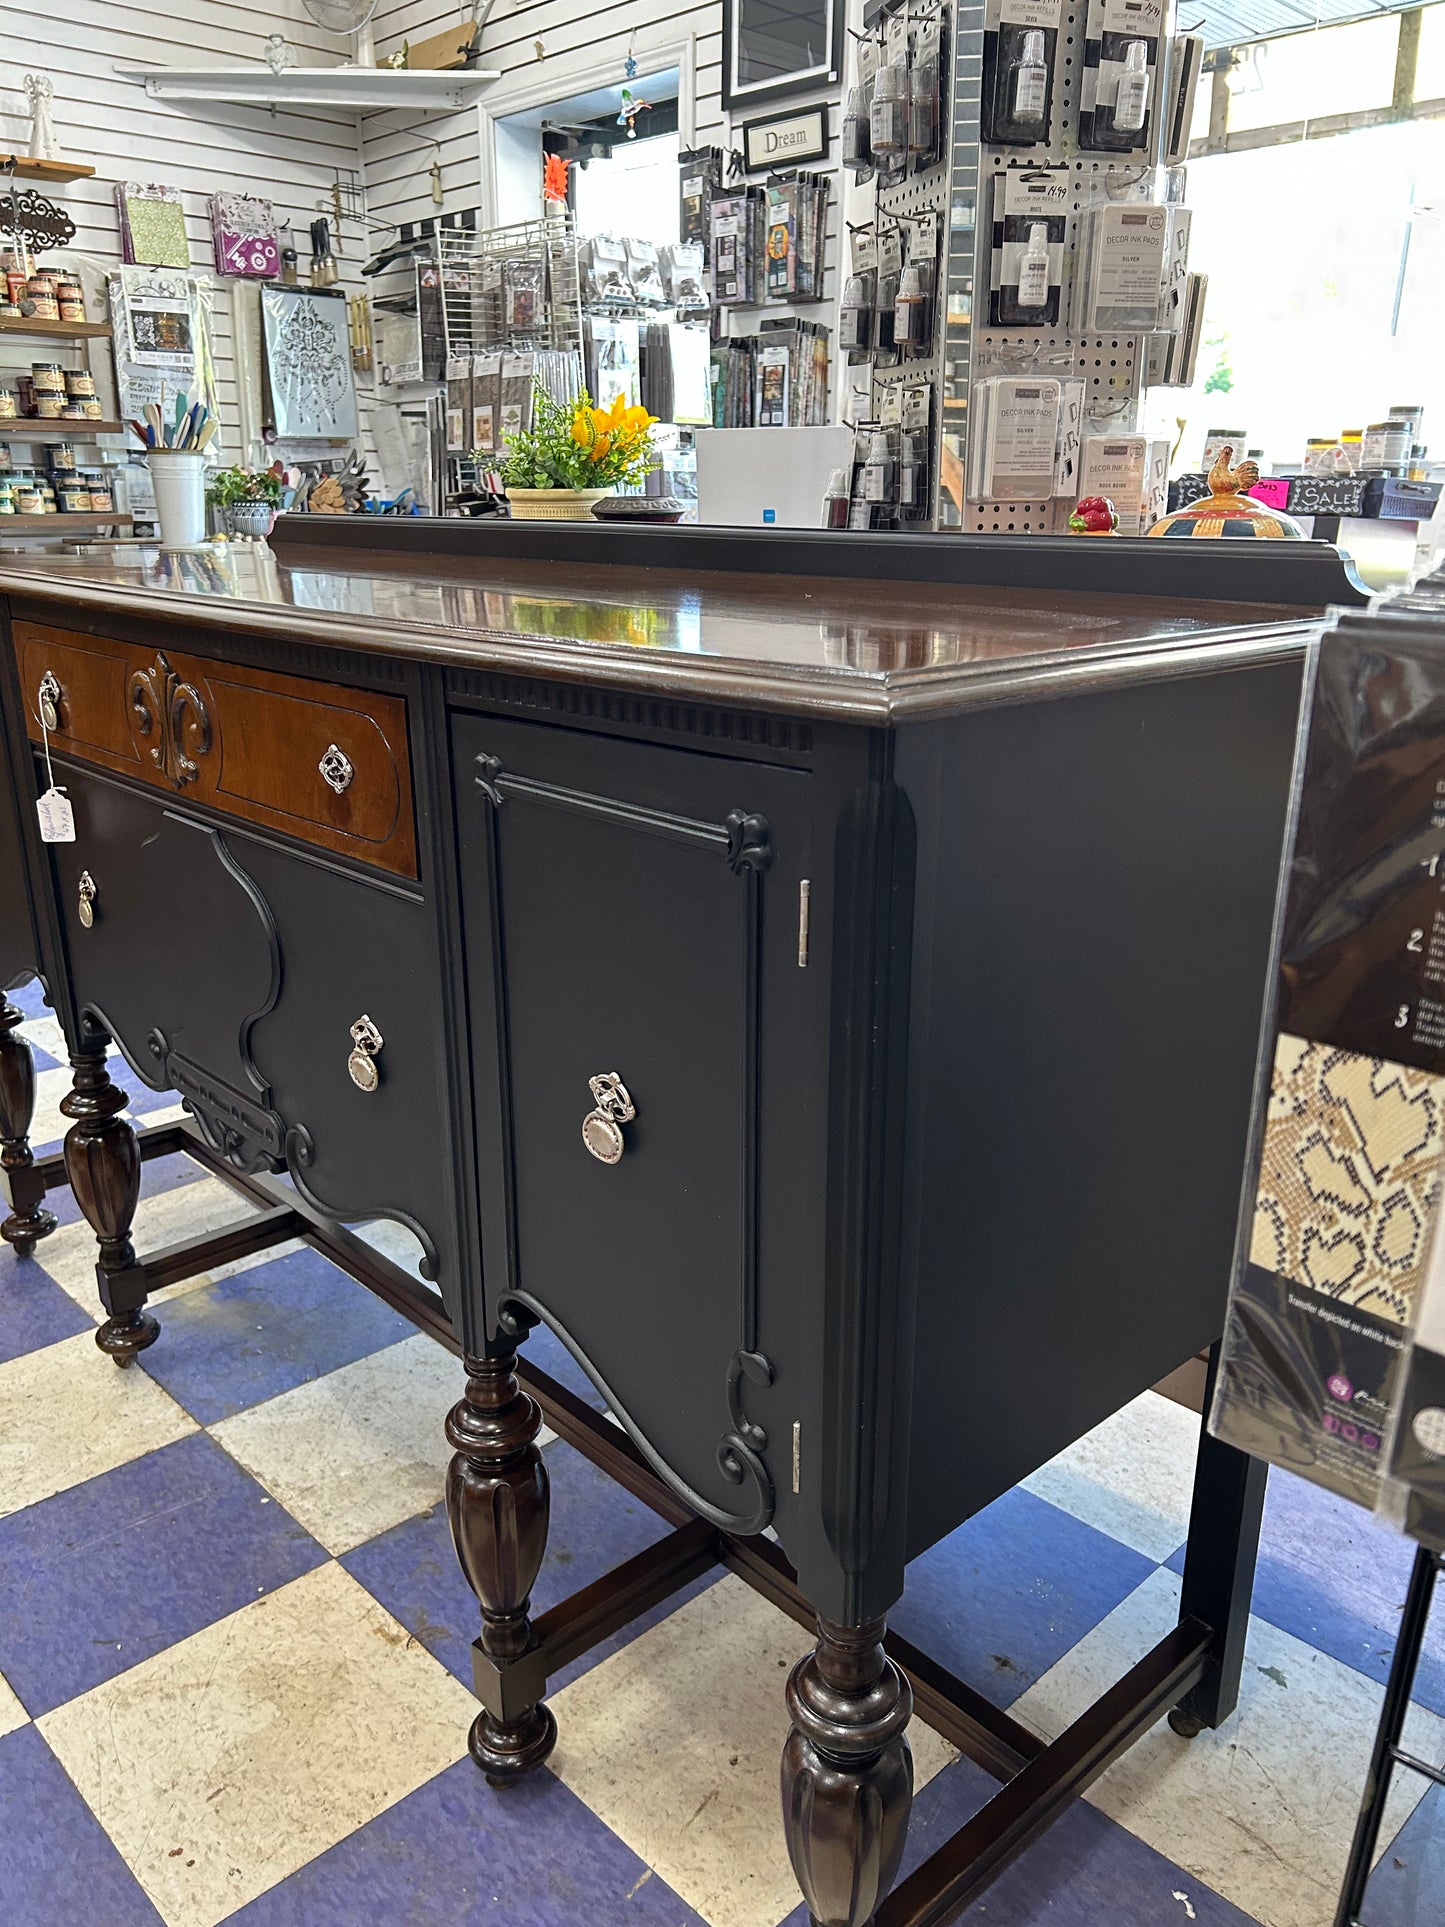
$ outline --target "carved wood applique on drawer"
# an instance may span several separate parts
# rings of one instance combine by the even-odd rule
[[[418,874],[404,698],[219,662],[173,650],[20,622],[15,625],[15,644],[30,736],[38,744],[48,727],[53,748],[225,812],[405,876]]]

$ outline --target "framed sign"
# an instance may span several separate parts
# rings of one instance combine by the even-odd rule
[[[828,151],[828,110],[826,105],[817,105],[790,115],[780,115],[747,122],[742,128],[745,169],[750,172],[787,166],[801,162],[825,158]]]
[[[723,0],[723,105],[729,108],[763,105],[804,92],[835,84],[841,75],[843,44],[843,0]]]

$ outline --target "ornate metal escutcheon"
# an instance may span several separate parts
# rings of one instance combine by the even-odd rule
[[[318,765],[319,772],[328,787],[339,796],[350,786],[354,776],[354,766],[338,745],[332,743],[325,751]]]
[[[374,1060],[385,1042],[380,1032],[368,1015],[364,1014],[349,1028],[354,1047],[348,1059],[348,1072],[354,1084],[363,1092],[372,1093],[378,1088],[380,1080],[379,1066]]]
[[[212,720],[203,697],[196,685],[179,677],[163,652],[158,652],[154,666],[134,672],[129,679],[128,698],[138,736],[148,743],[149,760],[180,790],[199,774],[196,758],[208,754],[212,745]]]
[[[588,1080],[596,1108],[583,1119],[582,1134],[584,1145],[594,1157],[606,1164],[613,1165],[620,1161],[626,1146],[621,1126],[636,1117],[636,1108],[619,1073],[602,1073]]]
[[[81,873],[78,883],[78,915],[83,928],[90,929],[94,922],[94,904],[97,894],[97,886],[87,869]]]
[[[38,689],[38,711],[44,730],[48,733],[56,733],[60,727],[60,705],[63,691],[53,672],[47,670],[42,677]]]

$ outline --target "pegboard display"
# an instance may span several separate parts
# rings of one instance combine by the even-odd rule
[[[1135,431],[1145,365],[1145,334],[1115,330],[1074,335],[1069,326],[1081,214],[1098,198],[1096,184],[1104,174],[1152,185],[1170,85],[1174,43],[1164,36],[1155,87],[1149,153],[1081,152],[1077,141],[1083,87],[1088,0],[1063,7],[1054,46],[1047,140],[1025,148],[982,141],[986,0],[966,0],[953,13],[949,113],[950,152],[927,170],[877,189],[878,222],[937,216],[942,237],[933,354],[872,369],[871,394],[874,419],[889,420],[889,389],[926,377],[934,393],[928,515],[933,527],[1005,533],[1046,533],[1065,527],[1077,495],[997,501],[968,496],[970,399],[976,382],[994,376],[1035,374],[1082,386],[1082,435],[1119,436]],[[996,179],[1042,166],[1067,169],[1066,203],[1050,207],[1063,220],[1056,322],[1046,327],[991,324]],[[867,22],[886,44],[887,21],[911,0],[868,9]],[[1071,472],[1062,458],[1056,486]]]

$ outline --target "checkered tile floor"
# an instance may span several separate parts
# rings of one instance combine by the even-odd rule
[[[465,1755],[475,1606],[455,1565],[442,1507],[444,1413],[460,1389],[456,1361],[309,1250],[284,1248],[162,1293],[162,1340],[125,1374],[98,1355],[91,1235],[62,1193],[60,1229],[24,1264],[0,1250],[0,1922],[5,1927],[214,1927],[806,1927],[781,1841],[776,1799],[785,1670],[803,1645],[797,1627],[731,1577],[715,1574],[569,1669],[551,1695],[562,1737],[550,1767],[508,1794],[492,1793]],[[1409,1565],[1410,1548],[1354,1510],[1278,1473],[1272,1479],[1240,1715],[1221,1733],[1182,1743],[1162,1723],[982,1898],[968,1918],[995,1927],[1325,1927],[1331,1918]],[[1051,1735],[1160,1636],[1175,1617],[1195,1434],[1190,1414],[1149,1393],[914,1564],[895,1625],[1041,1734]],[[546,1445],[555,1498],[549,1555],[534,1603],[540,1610],[657,1538],[663,1525],[555,1438]],[[1371,1893],[1370,1927],[1419,1927],[1445,1919],[1445,1794],[1403,1777]],[[912,1865],[980,1804],[994,1784],[917,1721]],[[229,1220],[243,1207],[225,1188],[179,1157],[148,1164],[137,1232],[144,1248]],[[1418,1754],[1445,1760],[1445,1624],[1435,1626],[1407,1739]],[[66,1074],[54,1025],[32,992],[22,994],[42,1074],[36,1148],[56,1142]],[[540,1363],[576,1384],[561,1348],[542,1345]]]

